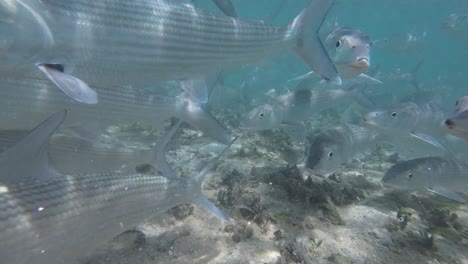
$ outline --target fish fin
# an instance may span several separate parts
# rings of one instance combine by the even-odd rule
[[[201,107],[197,102],[194,102],[192,98],[183,92],[182,94],[178,96],[178,100],[180,100],[180,104],[183,107],[179,107],[177,112],[177,117],[183,120],[188,123],[195,128],[201,131],[206,135],[214,139],[223,144],[227,144],[231,141],[231,137],[229,134],[215,118]]]
[[[306,143],[306,129],[304,124],[302,123],[282,123],[281,126],[282,130],[289,136],[291,140],[298,144],[302,145]]]
[[[198,102],[201,104],[204,104],[208,102],[208,90],[207,83],[205,79],[191,79],[189,80],[183,80],[178,82],[181,88]]]
[[[71,75],[66,74],[62,72],[54,67],[51,67],[46,64],[39,64],[37,66],[39,70],[45,74],[47,78],[53,82],[59,89],[63,91],[66,95],[79,102],[89,104],[96,104],[98,101],[98,96],[96,92],[89,87],[86,83],[79,79]]]
[[[313,71],[311,71],[299,76],[288,80],[288,82],[297,81],[301,81],[316,76]]]
[[[451,190],[447,189],[443,187],[432,187],[434,188],[430,188],[427,190],[435,194],[445,197],[449,199],[460,203],[465,204],[467,203],[466,199],[458,193]]]
[[[429,135],[422,133],[412,131],[410,134],[413,137],[417,139],[427,143],[433,146],[442,150],[447,151],[447,149],[440,141]]]
[[[341,84],[341,79],[335,67],[318,35],[318,33],[329,11],[336,0],[313,0],[293,21],[290,25],[291,28],[299,32],[297,43],[295,50],[298,56],[302,58],[309,67],[323,79],[335,84]]]
[[[213,214],[214,216],[223,221],[228,222],[232,220],[225,212],[218,207],[205,196],[200,196],[196,197],[195,203],[199,206],[204,208]]]
[[[371,85],[378,84],[383,84],[383,82],[377,79],[366,74],[361,74],[356,77],[358,82],[367,84]]]
[[[14,145],[0,154],[0,178],[2,183],[13,182],[18,181],[22,178],[37,178],[52,177],[59,176],[57,172],[49,167],[49,156],[48,158],[49,141],[52,135],[64,121],[67,115],[67,111],[65,110],[56,113],[52,115],[35,128],[27,135]]]
[[[226,15],[235,18],[237,18],[237,13],[235,8],[233,4],[230,0],[213,0],[213,1],[218,8]]]
[[[183,121],[178,121],[173,127],[160,138],[159,138],[154,151],[155,155],[154,161],[152,165],[155,168],[160,171],[162,175],[166,178],[171,179],[175,179],[175,174],[172,168],[168,163],[166,159],[166,149],[167,145],[172,138],[178,130]]]
[[[239,137],[235,137],[234,139],[229,142],[222,152],[215,157],[204,166],[198,174],[191,178],[190,178],[192,185],[193,190],[190,190],[197,195],[196,196],[195,200],[197,204],[205,208],[212,213],[217,217],[223,220],[228,221],[231,219],[226,214],[204,196],[201,190],[203,181],[207,173],[214,168],[216,164],[221,158],[225,156],[226,153],[236,141]]]

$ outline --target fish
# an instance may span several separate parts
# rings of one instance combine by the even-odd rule
[[[448,15],[442,24],[442,29],[447,32],[454,36],[459,37],[467,37],[468,35],[468,13],[464,12],[466,13],[452,13]]]
[[[378,143],[382,136],[374,130],[358,125],[347,123],[327,129],[323,131],[317,136],[309,147],[305,161],[304,167],[311,170],[316,173],[325,174],[332,173],[339,169],[341,165],[349,161],[358,154],[361,154],[369,150]]]
[[[459,193],[466,192],[468,185],[468,180],[467,173],[468,167],[464,164],[456,160],[442,157],[424,157],[400,162],[393,166],[387,171],[382,179],[384,185],[402,190],[413,191],[429,191],[461,203],[466,203],[466,199]]]
[[[49,143],[49,158],[55,169],[62,174],[103,173],[111,171],[117,171],[127,173],[135,173],[137,166],[150,165],[158,171],[165,177],[175,177],[172,169],[169,165],[166,159],[166,147],[173,136],[176,132],[182,121],[180,121],[156,141],[155,148],[138,148],[126,146],[116,140],[112,140],[112,142],[103,142],[86,138],[69,131],[65,131],[54,133],[51,137]],[[28,130],[0,130],[0,152],[12,146],[31,131]]]
[[[395,106],[380,110],[376,110],[368,113],[362,118],[362,123],[379,131],[380,132],[396,138],[403,138],[412,137],[417,138],[427,143],[443,150],[446,148],[443,143],[444,133],[440,127],[440,120],[444,118],[444,113],[438,105],[428,103],[421,105],[411,102],[402,103]]]
[[[370,66],[371,60],[370,54],[371,48],[371,42],[369,37],[361,31],[350,27],[340,26],[333,30],[324,40],[324,44],[341,78],[348,79],[355,77],[367,71]]]
[[[352,79],[356,77],[367,78],[372,78],[364,74],[369,68],[371,64],[371,52],[372,44],[369,37],[361,31],[350,27],[337,26],[324,38],[324,45],[340,76],[344,80]],[[301,80],[307,77],[316,75],[314,71],[312,71],[298,77],[291,79],[292,80]]]
[[[442,125],[447,132],[455,136],[468,140],[468,96],[466,95],[459,99],[456,103],[456,109],[454,113],[449,116],[444,120]]]
[[[63,122],[67,115],[67,110],[53,114],[12,147],[0,153],[0,209],[0,253],[3,263],[77,263],[118,234],[137,225],[145,220],[174,206],[186,203],[196,203],[207,208],[221,219],[228,221],[229,217],[208,200],[201,192],[201,184],[205,176],[225,154],[234,141],[212,160],[197,174],[184,180],[152,175],[134,174],[121,174],[112,172],[99,174],[61,175],[51,166],[48,159],[48,143],[50,137]]]
[[[307,120],[314,114],[318,113],[326,109],[332,108],[338,104],[344,102],[349,99],[359,101],[362,95],[360,86],[351,86],[348,90],[336,89],[330,90],[310,89],[309,82],[305,80],[298,85],[294,91],[276,97],[270,98],[270,102],[256,107],[249,112],[241,123],[241,128],[245,129],[262,130],[278,128],[281,124],[297,124]]]
[[[25,24],[34,24],[35,34],[29,34],[38,37],[23,43],[30,43],[25,47],[16,47],[12,50],[0,51],[3,67],[20,64],[27,68],[36,67],[60,89],[66,94],[77,101],[93,105],[98,102],[97,93],[93,90],[94,86],[134,86],[149,85],[168,80],[180,80],[201,79],[207,74],[248,63],[253,63],[282,51],[293,50],[315,72],[328,81],[339,84],[342,80],[317,34],[328,12],[336,0],[313,0],[290,24],[280,27],[267,25],[261,22],[248,21],[211,13],[189,5],[158,0],[131,2],[120,0],[106,0],[97,2],[89,0],[62,1],[58,0],[44,0],[39,3],[33,0],[16,0],[18,10],[9,16],[16,22],[0,36],[7,35],[7,39],[11,39],[11,33],[17,39],[28,39],[28,35],[23,35],[18,26]],[[23,58],[18,58],[17,54],[23,54]],[[207,101],[202,97],[199,101]]]
[[[39,122],[52,113],[64,109],[69,109],[69,114],[65,126],[76,126],[85,127],[97,125],[101,128],[108,125],[120,124],[124,122],[140,122],[152,125],[159,125],[166,119],[173,117],[183,120],[206,135],[223,144],[228,144],[232,137],[211,114],[204,110],[201,103],[197,102],[184,92],[175,97],[169,96],[163,96],[151,91],[129,87],[95,87],[100,94],[101,100],[99,104],[93,105],[81,104],[64,95],[53,86],[49,80],[36,71],[26,71],[21,74],[8,76],[0,75],[0,116],[1,120],[0,129],[23,129],[32,127],[35,123]]]

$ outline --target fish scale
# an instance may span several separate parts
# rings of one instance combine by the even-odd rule
[[[283,51],[293,51],[304,60],[306,64],[326,80],[336,83],[342,83],[317,34],[324,19],[335,0],[314,0],[288,25],[278,27],[211,13],[180,2],[142,0],[138,1],[110,0],[97,1],[85,0],[62,1],[56,0],[45,0],[38,3],[33,0],[16,6],[23,11],[16,13],[6,10],[18,25],[30,23],[39,24],[35,33],[40,35],[27,47],[10,47],[13,52],[5,53],[5,60],[12,60],[23,68],[29,68],[35,64],[58,88],[77,101],[95,105],[98,100],[97,93],[91,89],[93,85],[110,86],[138,86],[154,84],[161,81],[194,79],[199,78],[223,69],[249,63],[255,63],[261,59]],[[28,34],[22,36],[18,26],[8,30],[15,34],[13,39],[28,39]],[[21,52],[39,51],[20,61],[15,56]],[[8,69],[11,63],[5,63],[1,66]],[[58,63],[63,72],[55,67]]]
[[[163,120],[172,117],[179,117],[197,129],[201,130],[207,135],[222,143],[228,144],[230,136],[218,122],[208,113],[204,111],[198,106],[193,105],[181,95],[176,97],[161,96],[155,93],[129,87],[110,87],[106,86],[94,87],[101,97],[98,105],[87,105],[74,102],[52,86],[49,80],[38,72],[30,71],[24,71],[22,75],[4,76],[0,77],[0,104],[0,116],[2,120],[1,129],[17,129],[30,127],[52,113],[65,108],[70,109],[69,117],[66,121],[67,125],[94,124],[99,124],[100,126],[111,125],[124,122],[132,123],[137,121],[152,125],[156,125]]]
[[[56,248],[57,243],[55,239],[64,235],[69,236],[77,236],[79,240],[88,245],[89,250],[95,250],[99,245],[87,240],[87,234],[97,232],[107,241],[120,232],[132,227],[138,223],[136,220],[152,216],[160,211],[168,209],[182,201],[190,201],[188,196],[179,196],[183,187],[177,184],[170,186],[165,178],[159,176],[106,174],[72,176],[40,181],[32,180],[8,185],[7,190],[0,194],[0,205],[3,221],[0,221],[0,251],[8,264],[8,256],[18,257],[23,254],[30,260],[38,258],[38,263],[56,263],[55,258],[60,259],[62,249],[70,246],[65,240],[60,248]],[[104,224],[108,222],[117,221],[123,225],[124,230],[111,225],[99,230],[93,229],[94,224],[75,231],[70,224],[78,220],[81,224],[93,221],[97,219]],[[4,252],[8,249],[22,248],[22,252]],[[14,236],[2,236],[9,230],[15,230]],[[17,219],[27,219],[23,225],[18,225]],[[25,248],[32,252],[24,252]],[[33,252],[40,253],[35,256]],[[163,201],[162,205],[157,203]]]
[[[109,173],[70,175],[61,175],[48,165],[48,142],[51,136],[65,119],[67,111],[62,111],[53,115],[43,122],[17,143],[0,154],[0,254],[3,263],[9,264],[36,263],[61,264],[76,263],[104,245],[117,235],[177,205],[194,202],[206,207],[217,216],[224,220],[230,219],[201,193],[201,184],[206,174],[235,141],[232,141],[218,156],[213,159],[194,177],[179,179],[170,175],[164,177],[152,175]],[[163,149],[180,126],[180,122],[169,131],[166,139],[162,140],[159,148]],[[23,167],[22,160],[29,161],[29,167]],[[157,149],[156,154],[161,152]]]

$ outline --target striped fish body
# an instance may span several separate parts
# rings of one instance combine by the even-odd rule
[[[37,22],[41,37],[40,41],[32,39],[38,47],[30,50],[38,52],[28,60],[38,65],[47,65],[41,71],[46,72],[51,64],[60,64],[59,70],[91,85],[127,85],[152,84],[158,81],[199,77],[230,67],[257,61],[281,51],[292,50],[304,60],[306,64],[326,80],[342,83],[335,68],[317,34],[334,0],[313,0],[289,25],[282,27],[270,26],[260,22],[246,21],[234,18],[210,13],[179,2],[156,0],[127,1],[123,0],[105,0],[101,1],[81,0],[66,1],[54,0],[25,0],[15,2],[25,10],[26,16],[15,17],[20,25],[22,20]],[[96,98],[88,99],[87,103],[95,103]],[[58,80],[58,86],[67,84]],[[84,87],[83,83],[75,83]]]
[[[48,148],[50,137],[64,121],[67,111],[61,111],[48,118],[13,146],[0,153],[0,252],[2,263],[11,264],[33,263],[56,264],[80,263],[80,259],[84,258],[115,236],[176,205],[195,202],[206,207],[222,219],[227,220],[227,216],[208,200],[201,192],[201,184],[206,174],[235,141],[232,141],[217,157],[212,160],[196,175],[185,180],[180,180],[170,175],[166,178],[157,176],[119,174],[115,173],[87,174],[74,176],[62,175],[49,165]],[[167,143],[181,125],[179,121],[168,133],[166,138],[161,141],[163,150]]]
[[[65,72],[84,80],[92,85],[102,85],[151,84],[158,81],[198,77],[224,68],[255,61],[277,52],[294,48],[299,34],[291,27],[273,27],[262,23],[248,22],[211,13],[181,4],[172,4],[167,1],[136,1],[114,0],[95,1],[87,0],[62,1],[57,0],[42,1],[48,12],[47,16],[55,42],[50,54],[41,59],[55,63],[59,63],[65,66]]]
[[[452,158],[434,157],[424,157],[403,161],[396,164],[389,169],[385,174],[382,180],[384,184],[407,190],[423,191],[430,190],[454,200],[466,203],[463,198],[461,199],[455,195],[450,194],[454,192],[466,193],[468,189],[468,180],[467,173],[468,167],[463,163]]]
[[[155,126],[161,125],[163,121],[171,117],[180,118],[219,142],[228,144],[230,136],[224,129],[213,117],[198,106],[191,105],[189,100],[182,96],[174,97],[161,96],[155,93],[147,92],[141,89],[133,89],[129,87],[114,86],[116,87],[101,86],[94,88],[99,94],[100,102],[95,105],[87,105],[79,103],[71,99],[55,88],[51,82],[38,71],[25,71],[20,74],[7,74],[0,77],[0,116],[1,120],[0,129],[23,129],[32,127],[53,113],[63,109],[70,109],[69,114],[65,124],[70,125],[89,126],[93,127],[98,124],[102,127],[115,124],[140,122]]]
[[[3,263],[75,263],[103,245],[113,237],[124,231],[132,228],[149,218],[176,205],[193,201],[182,185],[169,185],[167,180],[163,177],[140,175],[97,174],[99,175],[59,176],[44,180],[37,180],[33,179],[0,185],[0,253]]]

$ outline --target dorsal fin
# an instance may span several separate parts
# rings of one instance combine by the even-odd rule
[[[52,115],[36,127],[27,135],[10,148],[1,153],[0,154],[0,182],[3,183],[16,182],[26,178],[34,178],[53,177],[58,176],[58,173],[53,169],[49,167],[48,148],[50,138],[66,118],[67,111],[63,110]]]

